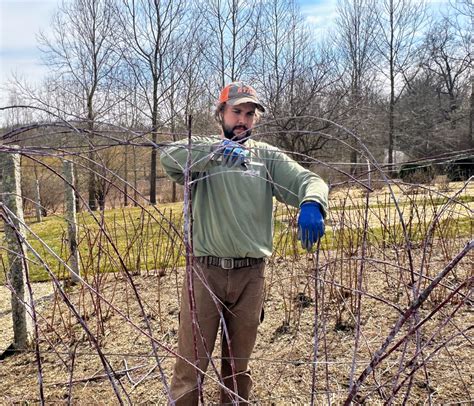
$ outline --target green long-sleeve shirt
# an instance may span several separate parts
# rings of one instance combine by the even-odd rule
[[[250,152],[248,170],[226,168],[218,164],[213,153],[215,145],[222,141],[216,137],[203,137],[193,136],[192,141],[191,169],[193,182],[192,193],[193,227],[193,244],[195,256],[208,256],[242,258],[247,257],[258,258],[270,256],[272,251],[273,217],[272,212],[274,196],[280,201],[296,207],[307,201],[315,201],[321,204],[325,216],[327,209],[328,188],[325,182],[316,174],[304,168],[278,149],[266,143],[249,140],[244,145]],[[172,144],[164,149],[161,155],[161,164],[170,178],[180,184],[184,184],[184,170],[188,154],[187,139]]]

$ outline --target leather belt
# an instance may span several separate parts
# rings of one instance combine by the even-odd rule
[[[208,265],[217,266],[227,270],[232,269],[236,269],[250,266],[258,264],[265,260],[262,258],[223,258],[211,256],[204,256],[196,258],[202,263]]]

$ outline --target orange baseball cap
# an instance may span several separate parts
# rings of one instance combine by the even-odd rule
[[[265,113],[265,109],[263,105],[259,100],[256,92],[253,87],[242,82],[234,82],[229,84],[223,88],[220,94],[219,101],[221,103],[227,103],[232,106],[236,105],[250,102],[255,104],[257,109]]]

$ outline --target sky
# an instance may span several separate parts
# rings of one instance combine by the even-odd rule
[[[38,49],[36,37],[37,33],[41,30],[47,30],[52,15],[58,4],[58,0],[0,0],[0,83],[1,101],[5,99],[4,94],[5,90],[4,85],[12,76],[15,73],[22,77],[33,81],[40,81],[46,72],[45,67],[41,65],[40,52]]]
[[[41,53],[38,48],[37,35],[40,31],[48,31],[51,19],[61,0],[0,0],[0,106],[6,104],[6,96],[5,85],[14,75],[26,80],[31,84],[39,83],[47,72],[41,61]],[[324,31],[335,20],[337,0],[298,0],[301,10],[307,21],[317,30]],[[448,1],[449,0],[429,0],[430,3],[436,4]]]
[[[5,83],[15,75],[26,80],[31,83],[40,82],[46,73],[46,68],[42,65],[40,52],[37,43],[37,34],[41,31],[47,31],[52,16],[61,0],[0,0],[0,103],[4,106],[6,99]],[[334,16],[336,0],[299,0],[302,12],[307,16],[308,22],[319,26],[329,24]]]

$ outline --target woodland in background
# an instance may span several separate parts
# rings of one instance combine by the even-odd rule
[[[268,110],[253,135],[275,144],[327,180],[331,187],[326,233],[314,254],[304,253],[296,237],[297,209],[274,204],[274,254],[267,259],[265,317],[252,361],[255,384],[252,401],[263,404],[427,404],[472,403],[473,263],[473,172],[453,183],[453,160],[463,160],[472,172],[474,149],[472,133],[473,101],[470,45],[472,10],[469,0],[450,1],[445,15],[429,16],[426,4],[417,0],[339,0],[335,25],[327,32],[315,32],[305,21],[295,1],[271,0],[73,0],[63,2],[51,24],[51,34],[38,36],[51,74],[37,87],[18,77],[9,84],[10,106],[0,107],[2,126],[0,136],[0,232],[0,403],[37,403],[166,404],[176,344],[181,279],[192,272],[189,239],[191,185],[179,189],[163,175],[158,159],[163,146],[176,139],[219,132],[212,115],[220,87],[237,78],[254,84]],[[13,298],[33,320],[33,349],[24,350],[13,342]],[[205,402],[215,402],[220,378],[216,368],[210,368],[205,382]],[[21,290],[13,287],[12,264],[21,264],[25,280]],[[23,206],[24,215],[9,208],[8,201]],[[76,207],[78,224],[75,238],[71,232]],[[71,285],[75,271],[81,282]],[[164,202],[181,200],[185,192],[185,204]],[[447,174],[427,184],[436,174]]]
[[[473,97],[470,45],[472,8],[468,0],[449,2],[443,14],[430,15],[424,2],[409,0],[338,0],[336,23],[326,32],[315,33],[302,16],[296,1],[278,0],[170,0],[164,1],[132,0],[73,0],[62,3],[51,22],[51,32],[37,37],[51,75],[35,87],[19,77],[11,81],[8,91],[10,107],[2,107],[4,130],[3,143],[74,149],[87,157],[78,169],[79,188],[91,210],[105,207],[106,197],[111,192],[109,169],[148,195],[151,204],[164,199],[160,193],[159,144],[187,135],[187,117],[192,116],[192,134],[216,134],[218,130],[212,115],[219,89],[229,81],[244,80],[255,86],[268,110],[254,133],[298,157],[304,155],[351,174],[365,170],[366,163],[357,136],[378,160],[389,165],[404,160],[442,164],[452,159],[472,156],[474,145],[472,133]],[[30,178],[44,181],[39,165],[31,165]],[[338,182],[337,174],[317,167],[330,182]],[[110,149],[110,136],[123,146]],[[69,129],[54,127],[66,122],[72,124]],[[56,200],[49,192],[42,198]],[[174,186],[171,199],[177,198]]]

